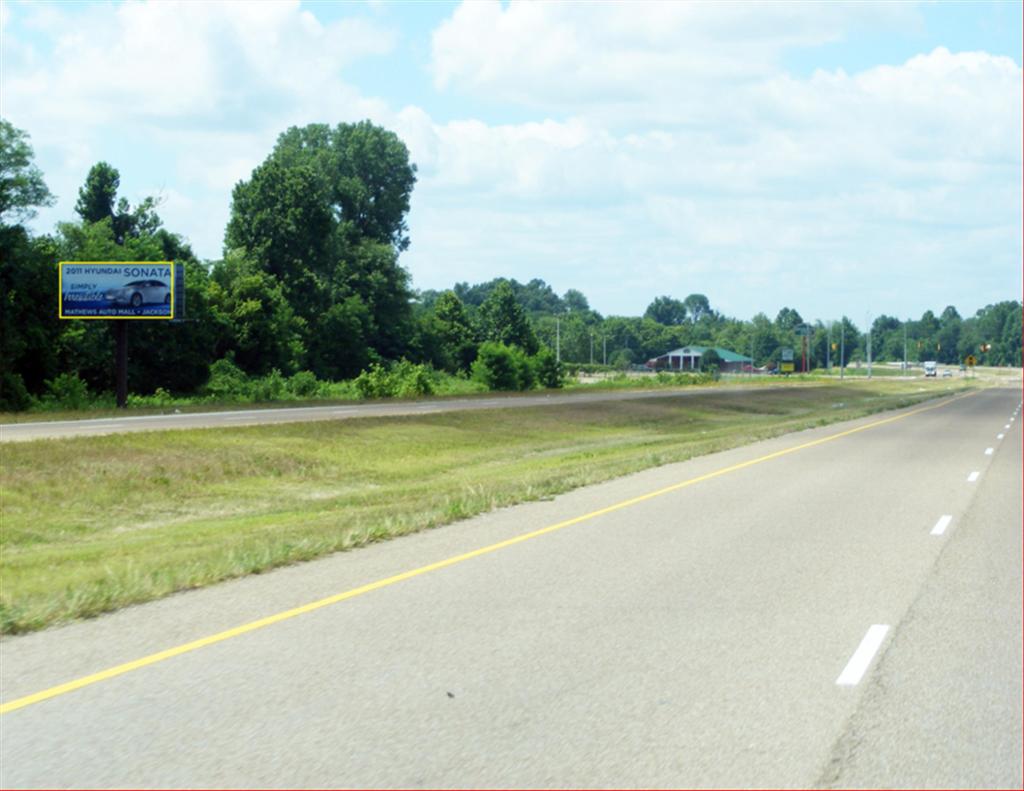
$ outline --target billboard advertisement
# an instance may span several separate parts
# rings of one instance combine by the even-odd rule
[[[174,319],[175,283],[173,262],[159,262],[60,262],[59,267],[60,319]]]

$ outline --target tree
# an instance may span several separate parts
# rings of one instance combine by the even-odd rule
[[[686,322],[688,314],[687,308],[684,303],[668,296],[661,296],[654,299],[646,309],[644,317],[652,320],[660,324],[669,326],[682,324]]]
[[[302,344],[303,321],[296,316],[285,298],[279,283],[238,252],[234,252],[214,270],[211,291],[215,320],[223,323],[228,331],[214,354],[218,358],[229,356],[247,373],[261,375],[268,373],[274,368],[288,375],[300,369],[305,350]]]
[[[42,392],[45,381],[61,373],[58,363],[57,350],[62,323],[53,307],[57,255],[52,238],[32,239],[21,225],[0,226],[0,359],[4,360],[0,372],[0,410],[19,410],[29,407],[29,394]]]
[[[563,297],[563,302],[567,311],[571,313],[582,314],[588,314],[590,310],[589,304],[587,298],[579,291],[575,289],[568,289]]]
[[[408,272],[398,264],[398,253],[409,245],[405,220],[416,169],[408,160],[408,150],[395,134],[367,122],[330,126],[319,124],[291,128],[281,135],[269,157],[253,171],[251,178],[235,185],[225,241],[227,251],[236,251],[282,286],[282,294],[297,317],[303,320],[303,345],[309,355],[310,369],[319,376],[356,374],[350,367],[375,357],[396,359],[406,354],[415,343]]]
[[[708,373],[715,373],[719,372],[724,361],[714,348],[707,348],[701,356],[701,370]]]
[[[517,301],[510,284],[502,281],[479,308],[478,319],[481,338],[485,341],[490,341],[508,345],[517,345],[529,354],[534,354],[538,348],[536,336],[523,308]]]
[[[297,303],[313,301],[303,312],[322,309],[316,293],[323,280],[330,278],[335,265],[331,255],[332,236],[336,224],[324,180],[311,165],[303,164],[285,165],[277,159],[271,157],[254,170],[248,182],[241,182],[234,188],[231,212],[226,232],[227,248],[244,250],[247,257],[280,282],[288,296]]]
[[[472,323],[464,305],[453,291],[446,291],[437,300],[434,306],[433,314],[437,322],[438,332],[442,343],[445,356],[450,360],[452,369],[468,371],[476,355],[476,347]]]
[[[395,133],[365,121],[355,124],[339,124],[333,129],[324,124],[312,124],[305,127],[292,127],[280,136],[271,157],[288,170],[301,165],[309,166],[322,180],[328,203],[341,225],[356,236],[392,245],[399,252],[409,248],[406,219],[416,175],[416,166],[409,162],[408,149]]]
[[[708,298],[702,294],[691,294],[685,298],[683,303],[690,321],[695,323],[700,321],[705,318],[711,317],[715,314],[711,307]]]
[[[84,223],[95,223],[109,219],[116,244],[124,244],[126,239],[154,235],[160,230],[162,223],[155,211],[157,201],[152,197],[147,197],[133,209],[126,197],[116,198],[120,182],[120,172],[108,163],[100,161],[90,169],[84,185],[80,188],[76,211]]]
[[[120,182],[119,171],[108,163],[101,161],[92,166],[86,178],[85,184],[80,188],[75,210],[83,222],[94,223],[114,216],[116,200]]]
[[[16,128],[6,120],[0,119],[0,223],[16,225],[32,219],[36,214],[36,207],[52,205],[55,199],[46,186],[40,169],[33,163],[34,153],[28,141],[30,136],[25,132]]]
[[[775,320],[775,325],[781,330],[786,332],[794,330],[797,326],[803,323],[801,315],[794,309],[787,307],[783,307],[779,312]]]

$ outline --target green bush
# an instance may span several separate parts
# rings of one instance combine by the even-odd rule
[[[196,399],[184,398],[176,398],[163,388],[158,387],[152,394],[148,395],[129,394],[127,401],[128,408],[143,407],[164,407],[187,403],[192,403]]]
[[[92,401],[86,382],[79,377],[77,373],[65,373],[45,382],[46,390],[42,400],[45,408],[52,409],[81,410],[89,407]]]
[[[296,373],[288,379],[287,388],[292,395],[301,398],[307,398],[317,396],[321,388],[321,384],[313,372],[305,370]]]
[[[546,387],[561,387],[563,378],[560,367],[549,350],[543,350],[535,356],[531,356],[520,347],[496,342],[485,342],[479,347],[477,359],[472,365],[471,379],[482,384],[492,391],[524,391],[534,389],[539,382]]]
[[[401,397],[406,398],[433,394],[434,390],[430,367],[420,364],[414,364],[403,359],[389,367],[378,363],[372,364],[368,370],[362,372],[354,381],[355,388],[361,398],[380,398]]]
[[[287,381],[276,368],[271,370],[269,374],[251,381],[250,390],[253,400],[261,402],[285,400],[289,395]]]
[[[394,382],[395,394],[399,397],[407,398],[433,394],[434,388],[430,368],[425,365],[411,363],[403,358],[392,367],[390,372]]]
[[[251,400],[251,384],[246,374],[228,358],[223,358],[214,362],[210,367],[210,376],[204,388],[205,392],[216,400]]]
[[[496,391],[509,391],[519,389],[519,373],[511,347],[495,342],[485,342],[478,348],[478,355],[472,366],[472,378],[486,385],[489,390]]]
[[[562,388],[564,381],[564,372],[561,364],[549,349],[542,349],[535,358],[537,379],[542,387],[553,389]]]

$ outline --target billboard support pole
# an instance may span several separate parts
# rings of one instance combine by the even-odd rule
[[[127,332],[128,320],[121,319],[113,321],[114,325],[116,345],[115,357],[116,365],[116,395],[117,407],[123,409],[127,407],[127,383],[128,363]]]

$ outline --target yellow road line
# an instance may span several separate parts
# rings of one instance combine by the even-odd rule
[[[356,597],[369,592],[477,557],[665,495],[702,482],[784,456],[948,405],[954,401],[974,395],[978,390],[937,404],[917,409],[775,452],[708,473],[527,533],[383,579],[162,651],[22,697],[0,705],[0,714],[4,714],[214,644]]]

